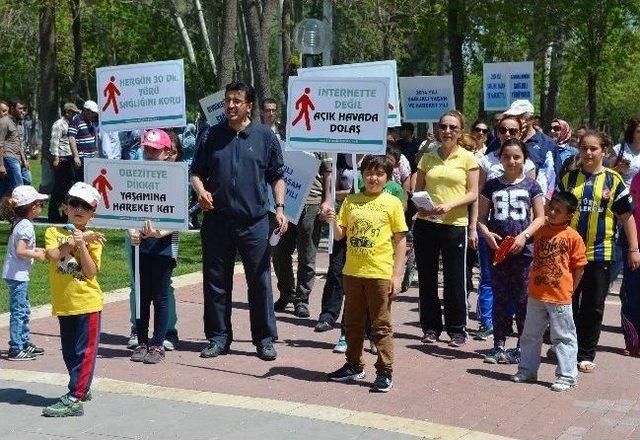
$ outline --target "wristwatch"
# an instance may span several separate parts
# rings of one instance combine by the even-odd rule
[[[276,209],[281,207],[282,208],[284,209],[285,208],[285,204],[283,203],[276,203],[275,206]]]
[[[523,232],[525,233],[523,234],[526,240],[529,240],[531,238],[531,234],[527,232]]]

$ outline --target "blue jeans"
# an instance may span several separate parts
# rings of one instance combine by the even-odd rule
[[[20,159],[12,157],[4,157],[4,164],[7,174],[5,178],[0,181],[1,195],[11,195],[12,191],[18,186],[23,185],[31,185],[31,172],[22,166]]]
[[[623,270],[625,266],[628,246],[628,241],[624,230],[621,224],[617,224],[617,236],[614,245],[609,277],[609,284],[614,282]]]
[[[490,259],[489,250],[486,241],[483,237],[478,236],[478,257],[480,272],[480,279],[478,289],[477,312],[477,318],[481,325],[488,329],[493,329],[493,321],[492,317],[493,303],[493,292],[490,273]]]
[[[134,272],[133,264],[134,264],[133,248],[129,237],[127,233],[125,233],[125,250],[129,264],[130,274],[130,294],[129,298],[130,304],[130,322],[133,330],[136,328],[136,314]],[[175,296],[171,278],[169,279],[167,290],[168,324],[167,334],[177,334],[177,316]]]
[[[28,292],[28,281],[20,281],[5,279],[8,288],[9,294],[10,322],[10,339],[9,344],[10,350],[22,350],[25,344],[30,341],[29,321],[30,313],[30,308]]]

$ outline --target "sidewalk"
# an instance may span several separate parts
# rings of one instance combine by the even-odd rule
[[[318,277],[311,299],[312,319],[300,319],[289,313],[277,313],[280,338],[276,346],[280,357],[274,362],[259,361],[251,344],[244,274],[234,275],[234,341],[231,354],[214,359],[203,359],[198,356],[203,346],[201,285],[197,282],[176,289],[181,343],[179,351],[167,353],[165,364],[153,366],[133,364],[129,361],[130,352],[124,347],[129,333],[128,301],[122,300],[105,305],[101,343],[95,376],[127,382],[123,389],[137,389],[135,384],[148,384],[172,391],[165,397],[203,392],[214,395],[218,412],[221,402],[237,402],[231,406],[240,411],[273,410],[285,426],[291,413],[318,421],[357,421],[359,425],[417,437],[449,439],[490,439],[490,434],[519,439],[640,439],[640,359],[621,356],[623,342],[619,327],[619,307],[616,297],[608,301],[597,360],[598,372],[579,376],[579,388],[566,393],[554,393],[547,388],[553,380],[555,365],[544,360],[537,384],[516,384],[508,381],[516,366],[482,364],[482,354],[491,348],[491,342],[470,341],[460,349],[451,348],[442,342],[431,346],[420,343],[416,287],[400,296],[393,307],[395,338],[394,390],[387,394],[371,394],[368,388],[375,375],[373,356],[365,352],[367,378],[363,383],[341,384],[326,382],[325,374],[343,365],[344,357],[331,351],[339,335],[339,329],[319,334],[312,331],[320,306],[323,277]],[[55,383],[33,373],[13,374],[14,369],[64,374],[65,370],[61,357],[57,321],[49,316],[32,322],[33,340],[47,349],[46,357],[32,362],[8,362],[4,356],[0,363],[0,380],[10,380],[10,388],[27,388],[36,395],[57,396],[65,389],[31,388],[32,383]],[[34,418],[41,410],[27,406],[11,407],[34,429],[55,425],[41,418]],[[97,399],[86,406],[86,419],[104,413],[98,405],[102,399],[117,401],[125,396],[110,395],[110,389],[98,389]],[[181,417],[177,410],[179,401],[160,402],[158,421]],[[318,267],[327,267],[327,255],[319,254]],[[0,340],[7,341],[7,328],[0,328]],[[234,421],[230,418],[224,429],[233,429]],[[143,387],[141,393],[160,393]],[[122,423],[117,420],[102,420],[101,423]],[[394,438],[387,431],[382,438]],[[320,438],[314,433],[307,438]]]
[[[0,438],[7,440],[41,440],[46,438],[83,439],[152,439],[156,440],[171,439],[245,439],[258,438],[268,440],[282,439],[301,440],[315,439],[324,440],[347,439],[378,440],[407,440],[415,437],[363,427],[315,420],[302,417],[287,416],[254,410],[245,410],[182,402],[171,402],[143,397],[97,392],[91,402],[85,404],[85,416],[65,419],[47,419],[40,416],[42,406],[53,403],[60,394],[60,388],[47,385],[0,380]]]

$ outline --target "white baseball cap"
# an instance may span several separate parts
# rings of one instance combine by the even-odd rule
[[[70,189],[68,193],[69,196],[81,199],[93,207],[97,207],[98,203],[100,199],[100,195],[96,189],[92,186],[84,182],[76,182]]]
[[[532,103],[528,100],[516,100],[510,105],[509,109],[504,112],[504,115],[515,116],[521,115],[526,113],[530,114],[534,114],[534,107]]]
[[[44,194],[39,193],[36,189],[31,186],[27,185],[20,185],[15,188],[12,192],[11,197],[15,203],[15,206],[25,206],[37,201],[41,200],[45,200],[49,198],[49,196]]]
[[[83,109],[86,109],[94,113],[99,113],[99,109],[97,104],[95,101],[91,100],[86,100],[83,105]]]

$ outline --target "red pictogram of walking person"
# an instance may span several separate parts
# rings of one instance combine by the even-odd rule
[[[107,172],[105,168],[100,170],[100,175],[95,178],[92,183],[92,186],[94,186],[102,197],[106,208],[109,209],[110,206],[108,196],[109,191],[113,190],[113,188],[109,181],[106,177]]]
[[[309,131],[311,130],[311,126],[309,110],[315,110],[315,107],[312,101],[308,95],[311,91],[309,87],[304,88],[304,94],[299,97],[295,104],[295,109],[300,110],[296,118],[292,121],[292,126],[295,126],[304,116],[305,120],[306,130]]]
[[[117,101],[116,96],[120,96],[121,94],[115,83],[116,78],[112,75],[109,82],[106,86],[103,91],[103,96],[107,97],[107,100],[102,109],[103,112],[108,108],[111,103],[113,104],[114,112],[117,115],[119,112],[118,104]]]

